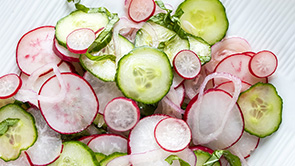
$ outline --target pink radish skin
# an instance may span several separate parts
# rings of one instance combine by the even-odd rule
[[[181,50],[181,51],[177,53],[173,60],[173,65],[176,72],[181,77],[185,79],[192,79],[196,77],[197,77],[201,70],[201,62],[198,56],[193,51],[189,50]]]
[[[62,73],[60,79],[64,81],[60,84],[57,77],[53,76],[44,83],[40,90],[39,95],[44,96],[51,98],[58,95],[64,89],[66,94],[57,101],[48,102],[47,100],[40,100],[39,98],[38,104],[44,118],[50,127],[54,130],[60,133],[65,134],[70,134],[79,132],[87,128],[92,123],[96,116],[99,107],[98,100],[96,96],[94,91],[87,81],[78,75],[71,73]]]
[[[67,49],[59,44],[56,39],[54,39],[53,50],[56,55],[63,60],[69,62],[79,62],[79,60],[80,54],[76,54],[71,52]]]
[[[0,77],[0,99],[6,99],[11,97],[15,95],[21,87],[22,85],[22,81],[19,76],[13,73],[9,74],[7,74],[3,76]]]
[[[155,128],[154,132],[154,136],[156,140],[156,141],[161,148],[169,152],[177,152],[181,151],[187,147],[190,142],[191,138],[191,132],[189,126],[183,120],[175,118],[165,118],[158,122],[158,123]]]
[[[225,91],[232,95],[233,95],[234,91],[234,86],[232,82],[230,81],[226,82],[224,82],[220,84],[216,87],[216,89],[220,89]],[[246,82],[242,81],[241,83],[242,83],[241,93],[242,92],[246,90],[251,87],[251,84],[250,84]]]
[[[68,35],[66,39],[67,45],[68,50],[73,53],[78,54],[83,54],[87,52],[88,47],[92,44],[96,37],[95,33],[92,29],[88,28],[80,28],[75,30]]]
[[[77,140],[87,145],[91,139],[94,139],[92,138],[96,137],[96,135],[92,135],[88,136],[85,136]]]
[[[128,11],[128,15],[131,20],[137,23],[144,22],[148,20],[154,13],[155,12],[156,4],[154,1],[155,0],[131,0],[129,4]]]
[[[255,55],[256,53],[251,51],[247,51],[242,53],[250,56],[251,56],[251,57]]]
[[[57,65],[60,65],[62,61],[53,51],[53,42],[55,34],[55,27],[53,26],[42,26],[28,32],[22,36],[22,37],[19,41],[16,50],[16,58],[17,64],[20,69],[24,74],[29,75],[37,69],[44,65],[48,64],[49,63],[53,63]],[[46,71],[42,74],[48,73],[50,71]]]
[[[182,85],[183,85],[184,81],[184,79],[183,78],[178,75],[180,74],[177,74],[175,70],[173,70],[173,74],[174,78],[173,76],[172,88],[176,89],[177,88]]]
[[[101,135],[97,135],[88,142],[88,147],[92,149],[95,152],[104,153],[102,154],[108,155],[113,154],[111,153],[118,152],[127,153],[127,139],[121,136],[113,134],[99,134]]]
[[[267,79],[263,78],[258,78],[251,74],[251,73],[248,66],[251,58],[251,56],[244,54],[240,53],[238,54],[234,54],[229,56],[225,58],[221,61],[219,63],[216,67],[214,71],[215,72],[222,72],[229,73],[241,79],[241,80],[251,84],[252,85],[258,82],[267,82]],[[220,83],[225,82],[228,80],[222,79],[214,79],[214,84],[217,85],[222,84]]]
[[[275,54],[269,51],[265,50],[259,52],[253,56],[252,57],[249,63],[249,69],[251,73],[255,76],[259,78],[265,78],[270,76],[276,71],[278,64],[278,60]]]
[[[113,130],[122,132],[127,131],[133,128],[139,120],[140,118],[140,113],[139,108],[134,100],[129,99],[124,97],[117,97],[119,98],[115,98],[109,102],[106,106],[104,110],[104,119],[107,125]]]

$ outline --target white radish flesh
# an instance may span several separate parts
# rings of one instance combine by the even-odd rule
[[[278,65],[278,61],[276,56],[274,53],[264,50],[266,51],[261,51],[254,55],[251,59],[249,63],[249,68],[251,73],[257,77],[262,78],[268,77],[272,75],[275,71]]]
[[[129,4],[128,11],[128,15],[132,21],[136,22],[137,23],[142,22],[147,20],[153,15],[155,11],[156,5],[154,1],[155,0],[131,0]]]
[[[37,140],[33,146],[29,148],[26,152],[29,157],[31,162],[35,165],[47,165],[51,163],[56,160],[59,156],[62,150],[62,144],[61,135],[58,133],[54,131],[49,127],[44,119],[41,114],[39,109],[32,107],[31,108],[27,110],[27,111],[33,115],[36,122],[37,132],[38,130],[38,136]]]
[[[43,26],[32,30],[26,33],[20,40],[17,46],[16,55],[17,64],[20,69],[24,74],[29,75],[37,69],[49,63],[53,63],[57,65],[59,65],[62,61],[53,51],[53,42],[55,34],[55,27],[51,26]],[[49,71],[48,69],[48,71],[43,71],[45,72],[41,74],[43,74]]]
[[[19,76],[13,73],[9,74],[7,74],[3,76],[0,77],[0,99],[6,99],[11,97],[14,96],[21,87],[22,85],[22,81]]]
[[[216,87],[216,89],[220,89],[225,91],[232,95],[233,95],[235,89],[234,88],[234,84],[230,81],[226,82],[224,82],[220,84]],[[250,84],[246,82],[242,81],[241,84],[242,82],[241,86],[242,84],[241,92],[245,91],[246,90],[251,87],[251,84]]]
[[[192,79],[194,78],[200,73],[201,69],[201,62],[199,58],[193,51],[189,50],[183,50],[179,52],[178,52],[174,58],[173,61],[173,65],[175,69],[175,70],[179,75],[180,76],[185,79]]]
[[[127,153],[127,139],[121,136],[113,134],[100,134],[102,135],[98,135],[89,141],[87,145],[90,148],[95,152],[104,153],[102,154],[108,155],[113,154],[111,153],[118,152]]]
[[[156,126],[155,129],[154,134],[156,141],[161,148],[167,151],[172,152],[178,152],[186,148],[190,142],[191,138],[191,132],[189,127],[186,123],[186,122],[180,119],[174,118],[164,118],[166,119],[162,119]]]
[[[89,72],[85,72],[84,76],[83,76],[89,83],[93,88],[96,94],[100,104],[99,111],[100,114],[103,114],[105,107],[109,101],[110,102],[113,99],[117,97],[122,97],[123,95],[121,91],[118,88],[115,82],[106,82],[101,80],[94,76],[90,73]]]
[[[115,98],[109,102],[105,108],[104,113],[104,119],[107,125],[112,129],[116,131],[121,131],[121,132],[129,130],[133,128],[139,120],[140,116],[140,112],[138,107],[135,101],[132,100],[124,97],[117,97],[119,98]]]
[[[66,94],[61,98],[57,101],[53,102],[49,102],[43,99],[39,101],[39,107],[45,119],[51,128],[58,132],[65,134],[76,133],[81,131],[87,128],[93,121],[96,116],[99,107],[97,98],[94,91],[87,81],[81,77],[75,74],[71,73],[62,73],[61,78],[65,84],[63,85],[60,84],[57,77],[55,76],[52,77],[44,83],[39,93],[39,95],[49,98],[56,96],[61,93],[62,89],[64,89]]]
[[[75,30],[68,35],[66,40],[67,44],[67,47],[70,52],[77,54],[82,54],[86,53],[88,48],[94,41],[96,37],[95,33],[92,29],[88,28],[81,28]]]

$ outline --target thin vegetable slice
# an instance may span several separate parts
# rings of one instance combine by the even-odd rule
[[[88,48],[94,41],[96,37],[95,33],[92,29],[88,28],[81,28],[75,30],[68,35],[66,40],[67,44],[67,47],[70,52],[77,54],[82,54],[86,53]]]
[[[241,94],[239,98],[238,103],[243,113],[245,121],[245,130],[251,134],[257,136],[261,138],[268,136],[275,132],[279,127],[281,123],[282,119],[282,107],[283,103],[282,99],[278,94],[278,93],[273,85],[268,83],[257,83],[249,89]]]
[[[14,96],[21,87],[22,83],[22,81],[19,76],[13,73],[9,74],[7,74],[3,76],[0,77],[0,99],[6,99],[11,97]]]
[[[61,87],[65,86],[66,95],[63,96],[59,101],[51,102],[44,100],[39,100],[39,107],[45,119],[51,128],[56,131],[62,133],[67,134],[76,133],[81,131],[87,128],[92,122],[96,116],[99,107],[98,100],[91,86],[81,77],[75,74],[71,73],[62,73],[61,78],[63,79],[64,85],[60,84],[57,77],[55,76],[52,77],[45,82],[40,90],[39,95],[45,96],[50,98],[59,94],[62,89]]]
[[[35,121],[32,115],[27,112],[21,107],[15,104],[8,104],[0,109],[0,121],[1,125],[0,144],[0,158],[6,161],[14,160],[18,158],[23,150],[25,150],[32,146],[35,142],[37,138],[37,130],[35,125]],[[6,131],[4,130],[4,126],[6,126]],[[13,119],[14,123],[10,123]]]
[[[155,11],[156,5],[154,1],[155,0],[131,0],[129,4],[128,13],[129,16],[132,21],[139,23],[137,22],[142,22],[147,20],[152,16]]]

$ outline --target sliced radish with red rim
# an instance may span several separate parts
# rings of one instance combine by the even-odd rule
[[[90,148],[95,152],[104,153],[102,154],[108,155],[113,154],[111,153],[118,152],[127,153],[127,139],[121,136],[113,134],[100,134],[102,135],[98,135],[89,141],[87,145]]]
[[[198,56],[193,51],[189,50],[183,50],[179,52],[178,52],[174,58],[173,61],[173,65],[175,69],[175,70],[179,75],[180,76],[185,79],[192,79],[194,78],[200,73],[201,69],[201,62]]]
[[[130,2],[127,0],[126,5],[130,4],[129,5],[128,10],[128,15],[132,21],[136,22],[137,23],[142,22],[147,20],[153,15],[155,11],[156,5],[154,1],[155,0],[131,0]]]
[[[216,89],[220,89],[225,91],[232,95],[233,94],[235,90],[234,88],[234,84],[230,81],[226,82],[224,82],[220,84],[217,86],[216,85]],[[250,84],[246,82],[242,81],[241,83],[242,83],[241,93],[242,92],[246,90],[251,87],[251,84]]]
[[[77,140],[87,145],[91,139],[94,139],[92,138],[96,137],[96,135],[89,135],[91,136],[86,136],[82,137],[79,139]]]
[[[267,79],[263,78],[258,78],[252,74],[251,73],[248,66],[251,58],[251,56],[241,53],[237,54],[234,54],[229,56],[225,58],[221,61],[219,63],[216,67],[214,71],[215,72],[222,72],[229,73],[241,79],[241,80],[251,84],[252,85],[258,82],[267,82]],[[214,84],[217,85],[222,84],[220,83],[225,82],[228,80],[224,79],[217,78],[215,79],[214,80]]]
[[[15,95],[21,87],[22,85],[22,81],[19,76],[13,73],[9,74],[7,74],[3,76],[0,77],[0,99],[6,99],[11,97]]]
[[[39,103],[39,107],[45,119],[50,127],[54,130],[61,133],[66,134],[76,133],[81,131],[87,128],[93,121],[97,114],[99,106],[97,98],[94,91],[87,81],[81,77],[75,74],[71,73],[62,73],[61,78],[63,81],[64,85],[61,85],[60,82],[56,76],[54,76],[47,80],[43,85],[40,90],[39,95],[49,98],[53,98],[54,96],[58,96],[64,88],[66,94],[61,97],[59,101],[51,102],[44,99],[38,101]]]
[[[82,54],[86,53],[88,48],[94,41],[96,37],[95,33],[92,29],[88,28],[81,28],[75,30],[68,35],[66,40],[67,44],[67,47],[70,52],[77,54]]]
[[[261,51],[254,55],[251,59],[249,63],[249,68],[251,73],[255,76],[261,78],[263,78],[271,76],[275,71],[278,65],[278,60],[275,54],[269,51],[265,50],[266,51]]]
[[[72,62],[79,62],[79,60],[80,54],[76,54],[71,52],[66,48],[62,46],[58,43],[56,39],[54,39],[53,50],[56,55],[60,58],[65,61]]]
[[[158,123],[155,128],[154,133],[154,134],[156,141],[161,148],[167,151],[172,152],[178,152],[186,148],[190,142],[191,138],[191,132],[189,127],[186,122],[180,119],[174,118],[165,118],[158,122]]]
[[[53,51],[53,42],[55,34],[55,27],[53,26],[43,26],[32,30],[23,35],[21,39],[19,40],[16,51],[16,58],[17,64],[21,71],[27,75],[29,75],[37,69],[49,63],[53,63],[57,65],[59,65],[62,61]],[[50,70],[43,72],[43,74],[48,72]]]
[[[106,106],[103,115],[104,113],[104,119],[107,125],[112,129],[116,131],[126,131],[132,129],[136,124],[139,121],[140,115],[139,107],[137,106],[136,102],[130,99],[123,97],[117,97],[119,98],[115,98],[109,102]]]

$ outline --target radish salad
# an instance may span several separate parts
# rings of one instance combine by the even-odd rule
[[[235,166],[248,165],[247,160],[257,147],[261,139],[270,136],[278,130],[282,121],[282,107],[283,101],[276,89],[268,80],[276,72],[278,60],[275,54],[269,50],[253,51],[245,38],[227,35],[229,24],[225,7],[219,0],[184,0],[175,10],[171,5],[158,0],[124,0],[125,15],[119,16],[116,12],[103,7],[88,7],[78,1],[68,0],[68,3],[73,3],[76,9],[61,19],[54,25],[36,27],[20,37],[16,50],[16,62],[21,72],[17,74],[9,73],[0,77],[0,165],[40,166],[45,165],[122,166],[148,166],[152,165],[163,166],[215,166],[226,165]]]

